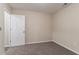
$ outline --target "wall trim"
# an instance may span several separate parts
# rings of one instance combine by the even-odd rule
[[[35,42],[28,42],[24,44],[31,44],[40,43],[51,42],[53,41],[51,40],[47,40],[49,41],[45,41]]]
[[[11,45],[10,45],[6,45],[3,47],[15,47]],[[21,46],[26,44],[24,43],[20,45],[15,45],[17,46]]]
[[[76,51],[68,47],[67,46],[60,43],[54,40],[51,41],[54,42],[59,45],[65,48],[66,48],[71,51],[79,55],[79,52]]]

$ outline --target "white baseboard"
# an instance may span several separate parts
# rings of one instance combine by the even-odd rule
[[[10,45],[6,45],[3,47],[10,47]]]
[[[25,44],[31,44],[40,43],[51,42],[53,41],[51,40],[47,41],[43,41],[37,42],[29,42]]]
[[[3,47],[11,47],[18,46],[25,45],[25,43],[24,43],[20,45],[6,45]]]
[[[30,44],[41,43],[48,42],[52,42],[52,40],[47,40],[49,41],[45,41],[35,42],[27,42],[24,44],[21,45]],[[12,47],[14,46],[6,45],[4,46],[7,47]]]
[[[71,51],[77,54],[79,54],[79,52],[76,51],[68,47],[67,46],[60,43],[54,40],[51,41],[54,42],[59,45],[65,48],[66,48]]]

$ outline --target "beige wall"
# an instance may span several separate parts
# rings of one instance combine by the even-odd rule
[[[0,54],[4,54],[4,4],[0,4],[0,26],[2,30],[0,30]]]
[[[52,35],[53,39],[52,40],[57,43],[75,52],[79,54],[79,4],[71,4],[70,6],[65,8],[54,15],[53,14],[52,20],[53,34]]]
[[[9,21],[10,23],[10,18],[11,8],[6,4],[5,3],[4,14],[4,37],[5,35],[4,40],[4,45],[5,47],[9,47],[10,45],[10,41],[9,43],[10,39],[10,27],[9,23],[10,25]]]
[[[5,35],[4,29],[5,30],[4,20],[5,22],[4,17],[4,11],[10,12],[8,11],[10,10],[7,4],[1,4],[0,2],[0,26],[2,30],[0,32],[0,54],[5,54],[4,48],[5,42],[4,44],[5,40],[5,37],[4,39]]]
[[[37,12],[29,11],[17,10],[13,10],[12,14],[13,12],[13,14],[17,14],[21,15],[19,14],[27,16],[26,17],[26,43],[36,43],[43,42],[47,42],[52,40],[52,28],[51,30],[52,27],[51,22],[52,20],[50,15],[48,14]]]

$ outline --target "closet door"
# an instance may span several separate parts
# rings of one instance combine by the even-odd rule
[[[25,43],[25,16],[21,15],[11,15],[11,46],[15,46],[24,45]]]

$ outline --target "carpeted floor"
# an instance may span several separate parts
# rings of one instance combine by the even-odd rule
[[[12,47],[8,48],[5,49],[7,49],[6,52],[7,55],[77,55],[71,51],[70,51],[67,49],[53,42],[47,42],[45,43],[41,43],[33,44],[29,44],[21,46]]]

